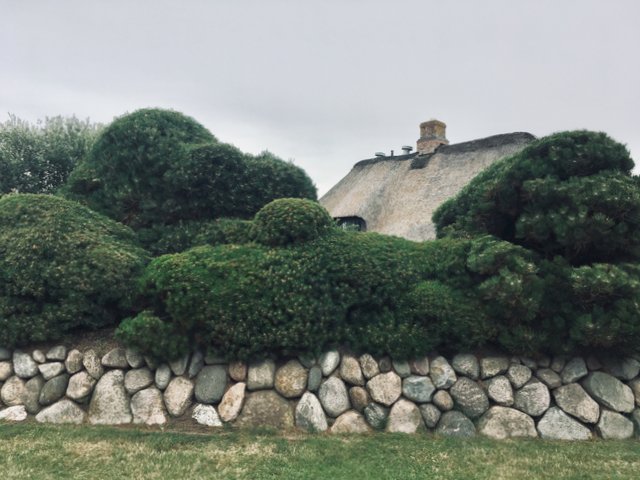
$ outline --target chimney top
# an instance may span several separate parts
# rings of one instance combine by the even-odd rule
[[[420,124],[420,137],[417,142],[417,153],[420,155],[431,153],[435,151],[438,146],[443,145],[448,145],[449,142],[446,138],[446,123],[433,119]]]

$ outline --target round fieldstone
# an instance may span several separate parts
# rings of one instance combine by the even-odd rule
[[[358,360],[352,355],[346,354],[342,356],[342,360],[340,366],[340,377],[349,384],[359,386],[364,386],[365,380]]]
[[[630,413],[634,408],[635,399],[632,391],[630,387],[624,384],[619,380],[611,375],[603,372],[592,372],[583,380],[582,384],[585,390],[596,400],[603,405],[615,411],[619,412]]]
[[[237,383],[227,390],[222,399],[218,407],[218,413],[222,421],[226,422],[230,422],[236,419],[241,411],[245,399],[246,383],[242,382]]]
[[[50,363],[46,363],[38,365],[38,368],[42,376],[46,380],[52,379],[57,376],[66,371],[64,364],[61,362],[52,362]]]
[[[572,418],[564,412],[559,407],[550,407],[538,423],[537,429],[541,437],[545,439],[558,440],[588,440],[593,437],[589,429],[576,420]]]
[[[312,392],[316,392],[320,387],[322,380],[322,372],[319,366],[315,365],[315,366],[311,367],[309,371],[308,377],[307,390]]]
[[[93,349],[88,349],[90,350],[85,351],[83,357],[83,363],[84,367],[87,371],[94,379],[99,380],[104,373],[104,369],[97,354]]]
[[[567,362],[567,357],[563,355],[558,355],[553,358],[551,363],[550,368],[557,373],[560,373],[564,368]]]
[[[31,353],[31,355],[35,362],[39,364],[47,362],[46,361],[46,356],[41,350],[37,349]]]
[[[481,378],[484,379],[490,378],[504,373],[507,371],[510,365],[509,359],[507,357],[499,356],[491,356],[480,359],[480,368]]]
[[[317,397],[313,394],[306,391],[298,403],[295,410],[295,422],[297,426],[310,432],[319,432],[327,430],[328,426],[327,420],[323,409]]]
[[[535,373],[536,377],[546,385],[549,389],[553,389],[557,388],[562,385],[561,377],[554,371],[548,368],[544,368],[539,370]]]
[[[621,358],[605,357],[603,360],[605,370],[616,378],[623,380],[630,380],[636,377],[640,372],[640,362],[634,358],[629,357]]]
[[[549,408],[551,399],[549,389],[542,382],[536,381],[532,381],[516,392],[514,402],[514,407],[533,417],[540,416]]]
[[[193,381],[180,376],[172,379],[164,392],[164,401],[170,416],[178,417],[184,414],[187,409],[191,404],[191,400],[194,390],[194,386]]]
[[[168,364],[162,364],[155,370],[155,379],[154,379],[156,387],[161,390],[165,390],[171,380],[172,372]]]
[[[263,361],[250,364],[248,370],[247,389],[251,391],[256,390],[268,389],[273,388],[275,379],[275,364],[272,360],[268,359]]]
[[[77,401],[82,401],[90,395],[97,381],[85,371],[81,371],[81,372],[74,374],[70,379],[67,387],[66,396]]]
[[[6,380],[13,375],[13,370],[12,363],[7,361],[2,361],[4,362],[0,362],[0,382],[2,382]]]
[[[429,360],[427,356],[415,358],[409,362],[410,370],[412,374],[421,376],[425,376],[429,374]]]
[[[349,397],[351,405],[355,410],[361,413],[363,412],[365,407],[372,401],[367,391],[364,387],[354,386],[349,389]]]
[[[189,363],[190,355],[186,354],[181,357],[173,361],[169,362],[169,366],[172,371],[176,376],[180,376],[185,374],[187,370],[187,367]]]
[[[223,424],[219,416],[214,407],[210,405],[199,404],[194,407],[192,414],[192,418],[199,424],[209,427],[222,427]]]
[[[123,348],[114,348],[108,352],[102,357],[101,362],[104,367],[124,369],[130,368],[126,356],[126,350]]]
[[[634,395],[636,405],[640,406],[640,377],[629,382],[628,385],[631,389]]]
[[[563,411],[577,418],[583,422],[590,423],[596,423],[600,416],[600,409],[598,403],[592,399],[580,385],[575,383],[556,388],[553,393],[556,403]]]
[[[299,361],[304,367],[308,369],[315,365],[316,365],[316,359],[314,355],[310,353],[306,353],[298,356]]]
[[[39,401],[41,392],[45,382],[43,378],[39,375],[28,380],[25,384],[25,390],[23,398],[23,402],[26,410],[29,414],[36,414],[42,409]]]
[[[319,399],[324,409],[329,416],[333,417],[337,417],[350,408],[348,393],[345,384],[340,378],[335,377],[331,377],[323,382],[319,390]]]
[[[584,377],[588,374],[586,363],[582,357],[575,357],[568,361],[561,372],[561,377],[562,383],[567,384],[573,383],[579,380]]]
[[[491,378],[487,383],[487,393],[490,399],[491,399],[499,405],[507,407],[513,405],[514,401],[513,389],[509,380],[505,375],[501,375]]]
[[[205,364],[203,354],[199,351],[195,351],[192,356],[187,370],[187,375],[189,378],[193,378],[197,376]]]
[[[24,379],[28,379],[36,376],[39,372],[38,365],[29,354],[18,351],[13,352],[13,368],[15,375],[19,377]]]
[[[202,368],[195,381],[195,397],[198,403],[210,404],[219,402],[223,396],[227,385],[227,373],[224,365],[208,365]]]
[[[339,351],[333,350],[323,353],[320,357],[318,363],[324,376],[329,376],[338,366],[340,362],[340,356]]]
[[[40,405],[47,406],[52,404],[59,400],[64,396],[68,386],[69,378],[69,374],[63,374],[48,380],[43,386],[40,392],[39,401]]]
[[[367,423],[365,419],[358,411],[351,410],[342,414],[338,417],[330,428],[330,432],[334,434],[350,434],[367,433],[371,431],[371,427]]]
[[[489,401],[487,395],[478,383],[466,377],[461,377],[450,389],[450,393],[453,398],[456,405],[466,416],[472,419],[476,418],[483,414],[489,407]]]
[[[144,367],[139,369],[130,370],[125,374],[124,385],[127,392],[131,395],[150,386],[154,383],[154,375],[148,368]]]
[[[81,424],[85,421],[86,413],[76,404],[72,401],[65,398],[42,410],[36,416],[36,421],[43,423],[66,424]]]
[[[143,355],[141,355],[138,351],[131,348],[127,348],[125,352],[125,356],[129,366],[134,369],[142,368],[146,363]]]
[[[475,436],[476,430],[473,422],[462,413],[458,411],[450,411],[443,414],[442,415],[439,421],[436,429],[436,433],[447,436],[460,437],[470,437]]]
[[[439,389],[447,389],[453,385],[457,380],[455,372],[451,366],[445,358],[441,356],[439,356],[432,361],[430,367],[430,373],[434,386]]]
[[[441,412],[435,405],[431,404],[424,404],[419,406],[420,411],[427,428],[435,428],[439,421],[441,416]]]
[[[392,361],[390,357],[386,356],[385,356],[381,358],[380,359],[378,363],[379,369],[381,373],[386,373],[391,371],[392,369]]]
[[[454,402],[451,396],[448,391],[442,390],[438,390],[435,394],[432,399],[432,403],[443,412],[451,410],[454,408]]]
[[[402,394],[409,400],[419,403],[425,403],[430,401],[436,389],[429,377],[412,375],[402,380]]]
[[[475,355],[469,354],[458,354],[453,357],[452,362],[452,366],[455,372],[464,376],[466,376],[476,381],[479,377],[479,369],[480,369],[478,360]]]
[[[232,361],[229,365],[229,375],[231,379],[237,382],[245,382],[247,375],[247,366],[244,362],[238,361]]]
[[[370,403],[364,410],[364,415],[367,421],[371,427],[377,430],[382,430],[385,428],[389,413],[389,408],[383,406],[376,403]]]
[[[392,360],[392,365],[394,370],[401,378],[405,378],[411,375],[411,369],[408,361],[404,360],[396,360]]]
[[[374,357],[369,354],[364,354],[359,357],[359,362],[364,376],[367,380],[372,378],[380,373],[380,370],[378,364]]]
[[[390,372],[380,374],[374,377],[367,382],[367,389],[372,399],[376,402],[386,406],[392,405],[400,396],[402,392],[402,386],[401,379],[395,372],[389,371]]]
[[[62,345],[58,345],[49,349],[46,354],[46,359],[50,361],[57,361],[64,362],[67,356],[67,348]]]
[[[293,398],[300,397],[304,392],[307,386],[308,376],[308,372],[302,364],[297,360],[290,360],[276,371],[274,384],[277,392],[286,398]]]
[[[0,348],[0,361],[3,361],[8,360],[12,358],[12,354],[11,353],[7,348],[1,347]]]
[[[479,419],[477,427],[480,434],[496,439],[500,439],[520,437],[538,437],[533,419],[524,413],[514,409],[499,406],[495,406],[490,409]]]
[[[514,388],[518,389],[525,385],[531,378],[532,374],[532,371],[530,367],[523,365],[518,364],[510,366],[507,372],[507,377],[511,383]]]
[[[597,431],[603,439],[609,439],[624,440],[632,437],[634,429],[633,422],[619,413],[607,410],[603,410],[599,420],[596,426]]]
[[[399,399],[392,407],[387,422],[386,431],[394,433],[414,433],[424,428],[424,425],[421,412],[415,403],[412,402],[405,399]]]
[[[91,424],[113,425],[129,423],[133,420],[130,407],[129,399],[124,387],[124,374],[122,370],[113,370],[104,374],[96,384],[89,406],[88,419]]]
[[[26,420],[28,413],[23,405],[17,405],[0,410],[0,422],[20,422]]]
[[[135,392],[131,400],[131,410],[133,418],[133,423],[137,424],[154,425],[162,425],[167,423],[167,419],[164,405],[162,392],[155,387],[152,387]]]
[[[0,398],[5,405],[10,407],[24,404],[25,386],[25,381],[17,376],[12,376],[3,384],[0,390]]]
[[[78,349],[74,349],[69,352],[67,357],[64,363],[66,369],[68,373],[72,375],[79,372],[83,369],[83,355]]]
[[[273,390],[251,392],[246,395],[245,403],[240,414],[234,424],[240,427],[270,427],[280,429],[286,429],[294,426],[294,415],[292,407],[288,401],[279,395]]]

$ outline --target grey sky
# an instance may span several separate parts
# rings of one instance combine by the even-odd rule
[[[266,149],[305,168],[322,194],[344,176],[356,161],[415,142],[420,122],[435,117],[446,122],[448,138],[453,143],[511,131],[527,131],[539,136],[555,131],[582,128],[605,131],[628,146],[637,161],[640,157],[640,0],[469,0],[465,1],[245,0],[147,0],[0,0],[0,114],[12,113],[32,121],[46,116],[71,115],[107,123],[115,116],[146,106],[172,108],[197,118],[219,138],[253,154]]]

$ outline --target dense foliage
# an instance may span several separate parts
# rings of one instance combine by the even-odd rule
[[[96,328],[113,324],[127,312],[135,287],[135,280],[147,260],[145,252],[134,245],[135,235],[130,229],[73,202],[49,195],[11,194],[0,198],[0,345],[9,346],[35,341],[54,340],[65,332],[79,327]]]
[[[72,170],[87,154],[102,126],[74,118],[48,117],[34,125],[11,114],[8,121],[0,123],[0,195],[12,192],[27,193],[51,193],[63,185]]]

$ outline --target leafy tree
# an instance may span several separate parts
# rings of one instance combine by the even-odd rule
[[[72,170],[87,154],[101,129],[101,125],[80,120],[75,117],[66,118],[59,116],[46,118],[42,121],[32,124],[13,115],[9,115],[9,120],[0,124],[0,194],[12,192],[29,193],[52,193],[64,183]]]

